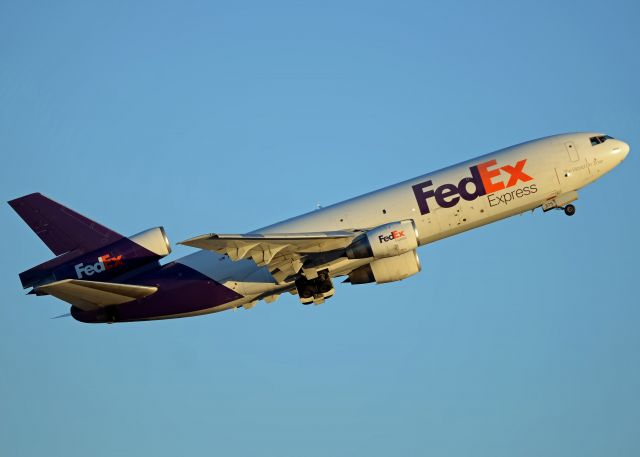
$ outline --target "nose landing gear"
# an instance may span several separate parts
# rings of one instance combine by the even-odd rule
[[[559,210],[563,210],[567,216],[573,216],[576,210],[575,206],[570,203],[578,199],[578,193],[575,191],[571,191],[560,195],[546,201],[541,205],[543,212],[555,209]]]

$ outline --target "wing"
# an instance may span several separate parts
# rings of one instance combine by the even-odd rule
[[[183,241],[178,244],[209,250],[229,256],[232,260],[251,259],[259,266],[267,266],[279,283],[291,275],[297,274],[302,267],[321,263],[344,255],[344,250],[360,232],[354,231],[333,231],[326,232],[263,234],[210,234],[200,236]]]
[[[102,307],[124,303],[153,294],[159,289],[155,287],[143,286],[126,284],[89,281],[74,279],[66,279],[37,287],[36,292],[39,293],[43,292],[65,301],[83,310],[94,310]]]

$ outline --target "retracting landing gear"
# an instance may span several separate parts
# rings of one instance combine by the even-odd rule
[[[553,209],[563,210],[567,216],[573,216],[576,210],[575,206],[570,203],[578,199],[578,195],[576,191],[572,191],[567,193],[560,195],[543,203],[542,207],[543,213]]]
[[[310,279],[302,276],[295,281],[296,288],[301,302],[304,305],[313,303],[317,305],[324,303],[325,299],[329,298],[334,295],[335,292],[328,270],[317,271],[317,277]]]

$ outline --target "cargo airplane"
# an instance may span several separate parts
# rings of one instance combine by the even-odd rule
[[[542,138],[507,148],[244,234],[204,234],[179,243],[200,250],[185,257],[163,264],[159,261],[172,251],[163,227],[157,227],[126,237],[38,193],[24,196],[7,202],[50,249],[56,257],[19,274],[23,288],[36,295],[51,295],[71,304],[70,313],[76,320],[88,323],[114,323],[194,316],[241,307],[249,309],[261,300],[270,303],[286,292],[297,295],[303,304],[319,304],[334,295],[333,279],[340,276],[353,285],[399,281],[418,273],[421,269],[417,251],[420,246],[521,213],[539,208],[544,212],[560,208],[569,216],[574,215],[578,190],[596,180],[622,162],[629,152],[628,144],[601,133],[571,133]]]

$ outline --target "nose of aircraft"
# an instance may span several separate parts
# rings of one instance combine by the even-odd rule
[[[628,144],[622,141],[618,140],[616,145],[615,146],[612,151],[613,153],[614,154],[619,156],[620,160],[624,160],[628,154],[630,150],[630,148]]]

